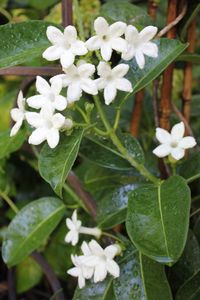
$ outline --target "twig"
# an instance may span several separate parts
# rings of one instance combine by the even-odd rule
[[[73,23],[73,9],[72,0],[62,0],[62,21],[63,27],[65,27],[69,25],[72,25]]]
[[[191,104],[192,96],[192,66],[193,66],[191,62],[187,62],[185,67],[184,74],[184,80],[182,97],[183,113],[184,116],[187,121],[188,123],[190,119]],[[188,39],[189,45],[188,50],[187,48],[188,53],[193,53],[195,48],[195,33],[196,23],[194,19],[188,29]]]
[[[141,90],[135,94],[135,102],[133,112],[132,111],[131,126],[130,131],[132,135],[136,137],[138,136],[138,132],[141,118],[142,110],[142,106],[144,98],[144,90]]]
[[[8,299],[10,300],[14,300],[18,299],[16,297],[15,280],[14,268],[10,268],[9,270],[8,268]]]
[[[39,264],[43,271],[51,287],[54,294],[56,294],[56,300],[66,300],[66,299],[62,291],[62,288],[54,272],[47,262],[41,254],[35,251],[31,255],[38,264]]]
[[[13,67],[1,69],[0,70],[0,75],[7,75],[26,76],[38,76],[36,75],[45,76],[52,76],[57,75],[61,73],[63,73],[61,67],[59,66],[40,67],[38,67],[20,66],[17,66]]]
[[[179,110],[173,102],[172,104],[172,108],[175,113],[180,120],[184,123],[186,130],[189,135],[194,137],[192,130],[188,122],[181,112]]]
[[[174,27],[182,20],[185,15],[187,11],[187,4],[186,2],[182,9],[181,13],[172,21],[158,33],[156,37],[159,38],[165,35]]]
[[[156,19],[158,5],[156,1],[154,0],[148,0],[148,13],[151,17],[154,22]]]
[[[82,200],[85,206],[88,210],[93,218],[95,219],[96,217],[97,210],[95,201],[91,195],[91,194],[86,191],[85,190],[81,182],[80,181],[72,171],[71,171],[67,179],[67,183],[73,188],[76,193]]]

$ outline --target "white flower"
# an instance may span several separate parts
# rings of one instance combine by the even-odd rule
[[[94,95],[98,94],[98,92],[97,87],[94,79],[93,81],[90,77],[94,74],[95,70],[95,66],[92,64],[81,61],[77,66],[73,65],[67,69],[64,68],[63,70],[65,74],[58,75],[53,77],[51,80],[52,84],[57,78],[62,79],[62,83],[63,87],[68,87],[67,94],[67,99],[68,103],[71,103],[80,99],[82,95],[82,91],[86,92],[86,93]]]
[[[84,265],[82,262],[82,256],[76,256],[71,255],[71,259],[75,267],[67,271],[68,274],[74,277],[78,277],[78,282],[79,288],[83,288],[85,285],[85,279],[90,279],[93,275],[94,270],[93,268],[84,266]]]
[[[57,60],[60,59],[61,65],[66,68],[70,67],[74,62],[76,54],[77,55],[85,55],[88,51],[86,47],[84,42],[77,39],[77,32],[75,27],[73,26],[67,26],[64,31],[64,33],[63,33],[57,28],[53,26],[49,26],[47,29],[47,36],[49,40],[53,45],[48,48],[44,51],[43,56],[46,60],[51,61]]]
[[[22,125],[23,121],[25,118],[25,99],[23,98],[23,94],[21,90],[18,95],[17,102],[18,108],[13,108],[10,113],[11,114],[11,118],[17,123],[12,127],[10,134],[11,137],[17,134]]]
[[[101,49],[101,53],[102,57],[105,61],[109,61],[111,59],[112,51],[115,50],[120,52],[124,52],[125,51],[127,46],[126,41],[122,38],[121,37],[124,33],[127,25],[125,23],[121,22],[117,22],[113,24],[110,27],[106,20],[102,17],[98,17],[95,21],[94,24],[94,28],[96,32],[96,35],[90,38],[86,43],[87,48],[91,51]]]
[[[119,90],[127,92],[131,92],[132,90],[132,86],[130,81],[125,78],[123,78],[127,73],[130,67],[126,64],[120,64],[115,67],[112,70],[109,64],[104,62],[100,62],[98,66],[98,75],[101,77],[96,80],[97,86],[99,90],[104,89],[104,96],[105,102],[108,106],[115,98],[117,93],[117,90]]]
[[[144,55],[148,55],[147,56],[156,58],[158,55],[158,48],[156,44],[149,41],[156,35],[157,31],[157,28],[153,26],[148,26],[143,29],[140,33],[138,31],[134,26],[130,25],[128,25],[125,34],[125,38],[127,42],[127,49],[126,51],[122,53],[122,58],[125,60],[131,60],[134,56],[140,69],[143,69],[145,64],[145,59]]]
[[[156,131],[156,137],[157,139],[161,144],[153,150],[153,152],[156,156],[161,157],[165,157],[169,155],[171,155],[175,160],[179,160],[184,157],[185,153],[185,149],[193,148],[196,144],[196,142],[194,138],[189,136],[188,137],[184,137],[185,128],[183,122],[181,122],[175,125],[174,125],[170,133],[165,130],[161,128],[157,128]]]
[[[65,238],[65,242],[67,243],[71,243],[74,247],[78,242],[79,240],[79,235],[80,233],[85,234],[92,235],[98,238],[100,237],[102,232],[101,231],[99,228],[89,228],[81,226],[82,224],[82,222],[81,221],[77,219],[77,211],[75,210],[72,215],[72,217],[71,219],[67,218],[66,220],[66,224],[69,229],[69,231],[66,236]]]
[[[28,141],[30,144],[37,145],[41,144],[43,141],[47,140],[47,142],[50,148],[54,148],[58,145],[59,141],[59,130],[62,129],[65,123],[65,117],[59,113],[54,114],[52,108],[47,106],[45,109],[41,109],[40,113],[32,112],[27,112],[26,115],[26,119],[28,123],[32,126],[36,128],[32,133]]]
[[[51,106],[54,110],[56,109],[60,111],[63,111],[67,106],[67,101],[65,97],[61,95],[60,94],[60,93],[62,89],[62,80],[58,78],[52,82],[51,87],[46,80],[39,76],[37,76],[36,84],[36,88],[40,95],[35,95],[27,99],[27,102],[29,106],[33,108],[38,109],[45,107],[47,105]]]
[[[113,260],[116,255],[119,254],[119,246],[115,245],[111,245],[107,247],[104,249],[94,240],[92,240],[89,244],[89,248],[92,255],[86,256],[82,256],[81,260],[84,265],[89,267],[94,268],[94,281],[95,283],[103,281],[106,277],[108,272],[110,274],[115,278],[119,277],[120,273],[120,269],[117,263]]]

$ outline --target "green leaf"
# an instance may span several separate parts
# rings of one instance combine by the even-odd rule
[[[2,26],[0,26],[1,45],[0,50],[0,68],[8,67],[20,64],[28,61],[36,57],[41,55],[42,53],[50,44],[46,36],[46,30],[50,23],[42,21],[28,21],[24,22],[15,24],[10,23]]]
[[[16,288],[18,293],[22,293],[29,290],[30,289],[39,283],[42,277],[42,270],[41,268],[33,258],[29,257],[26,258],[26,259],[19,264],[16,268]]]
[[[126,217],[128,200],[128,194],[135,189],[139,185],[135,184],[129,184],[116,189],[110,192],[106,193],[104,197],[103,197],[98,201],[97,212],[97,218],[98,226],[103,229],[106,229],[114,227],[116,225],[121,223],[125,221]]]
[[[141,70],[136,63],[135,58],[131,61],[128,62],[124,61],[124,63],[128,63],[130,67],[130,72],[129,70],[128,76],[133,86],[133,92],[135,93],[142,89],[146,86],[161,74],[167,67],[170,64],[187,48],[187,44],[183,44],[177,40],[167,39],[168,38],[163,38],[158,40],[153,40],[157,45],[159,50],[159,54],[157,58],[145,57],[146,61],[144,69]]]
[[[114,1],[116,0],[112,0],[102,6],[101,10],[100,15],[104,17],[110,22],[112,23],[118,21],[122,21],[140,28],[148,25],[152,24],[152,20],[151,19],[147,14],[145,10],[137,6],[130,3],[120,0]]]
[[[187,30],[193,19],[194,20],[196,18],[200,10],[200,5],[199,1],[192,1],[190,0],[188,3],[187,12],[182,21],[180,25],[181,25],[180,28],[181,28],[180,33],[181,40],[183,40],[185,39],[187,34]]]
[[[198,152],[192,155],[180,165],[179,170],[179,174],[186,179],[187,179],[188,182],[191,182],[200,177],[200,152]]]
[[[16,151],[21,147],[25,140],[26,136],[25,137],[25,132],[24,130],[20,130],[15,136],[11,137],[10,136],[10,130],[5,130],[7,131],[0,131],[0,159],[7,157],[12,153]]]
[[[65,206],[59,199],[51,197],[46,197],[32,202],[24,207],[14,218],[9,225],[5,240],[3,241],[2,250],[2,254],[4,262],[10,267],[15,265],[19,263],[23,260],[32,252],[40,246],[48,237],[55,228],[62,218],[64,214],[65,210]]]
[[[28,2],[30,3],[28,4],[37,9],[44,10],[51,6],[52,6],[52,5],[57,3],[57,0],[42,0],[44,1],[36,0],[29,0]]]
[[[169,285],[167,281],[164,269],[164,266],[154,261],[143,255],[136,250],[132,255],[125,260],[120,266],[120,277],[114,280],[113,284],[116,300],[128,300],[132,299],[137,300],[172,300],[172,297]]]
[[[158,186],[154,185],[145,185],[130,193],[129,197],[127,218],[126,225],[128,235],[139,251],[157,261],[163,263],[172,263],[176,262],[182,253],[186,242],[189,224],[190,202],[190,190],[183,178],[179,176],[173,176],[163,182]]]
[[[179,290],[175,298],[175,300],[199,300],[200,298],[200,284],[199,286],[200,278],[200,270],[199,272],[194,274],[194,276],[193,276],[187,281],[185,283]]]
[[[198,54],[187,53],[183,53],[183,54],[179,56],[176,60],[177,61],[182,61],[191,62],[196,64],[200,64],[200,55]]]
[[[54,189],[55,193],[62,197],[62,188],[65,181],[75,161],[78,154],[79,149],[81,140],[83,135],[83,129],[78,129],[73,131],[73,133],[69,136],[62,136],[58,146],[54,149],[50,149],[47,144],[44,145],[40,153],[39,160],[39,171],[41,175],[51,186]]]

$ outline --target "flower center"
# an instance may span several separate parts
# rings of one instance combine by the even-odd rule
[[[55,100],[55,95],[52,93],[50,93],[49,96],[49,100],[52,102],[56,101]]]
[[[178,144],[176,141],[172,141],[170,145],[172,148],[177,148]]]
[[[47,129],[51,129],[53,126],[53,124],[51,120],[46,120],[46,121],[45,125]]]
[[[108,41],[109,39],[107,35],[103,35],[102,38],[103,41]]]

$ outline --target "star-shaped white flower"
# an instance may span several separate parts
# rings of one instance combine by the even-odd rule
[[[63,71],[66,73],[52,77],[51,81],[53,85],[54,80],[59,79],[57,78],[62,79],[62,83],[63,87],[68,87],[67,94],[67,101],[68,103],[72,103],[79,100],[81,98],[82,94],[83,91],[88,94],[94,95],[98,94],[98,91],[95,80],[92,80],[91,77],[94,74],[95,70],[95,66],[92,64],[81,61],[77,66],[73,65],[67,69],[64,68]]]
[[[144,55],[155,58],[158,56],[158,48],[156,44],[149,41],[156,35],[157,31],[157,27],[152,26],[148,26],[146,27],[139,33],[135,26],[129,25],[126,30],[125,34],[125,38],[127,42],[127,49],[122,54],[122,58],[127,61],[132,59],[134,56],[140,69],[143,69],[145,65],[145,57]]]
[[[58,145],[60,137],[59,134],[59,130],[63,128],[65,126],[65,122],[66,120],[64,116],[59,113],[54,114],[52,108],[47,106],[46,108],[41,109],[40,113],[32,112],[27,112],[26,115],[26,119],[29,124],[35,128],[36,128],[32,133],[28,141],[29,143],[34,145],[38,145],[47,140],[47,142],[50,148],[54,148]]]
[[[65,242],[70,243],[74,246],[78,243],[79,239],[79,233],[82,222],[81,221],[77,219],[77,211],[75,210],[72,215],[71,219],[69,218],[66,219],[66,224],[70,231],[67,234],[65,238]]]
[[[171,133],[161,128],[157,128],[156,131],[156,137],[157,139],[161,144],[153,150],[153,152],[156,156],[161,157],[165,157],[169,155],[171,155],[175,160],[179,160],[184,157],[186,148],[187,149],[192,148],[196,145],[196,142],[194,138],[190,136],[186,137],[184,137],[185,128],[183,122],[180,122],[172,127]]]
[[[112,275],[112,276],[116,278],[119,277],[120,273],[120,269],[118,265],[114,260],[114,258],[119,252],[120,251],[119,246],[115,245],[111,245],[107,247],[104,249],[94,240],[93,240],[89,242],[89,248],[92,255],[86,256],[82,256],[81,260],[83,264],[89,267],[94,268],[94,283],[103,281],[106,277],[108,273]]]
[[[127,73],[130,67],[126,64],[120,64],[115,67],[112,69],[109,64],[104,62],[100,62],[98,66],[98,75],[101,77],[96,80],[96,81],[98,89],[100,90],[104,89],[104,96],[105,102],[108,106],[115,98],[117,93],[117,90],[119,90],[127,92],[131,92],[132,90],[132,86],[131,82],[127,79],[123,78]]]
[[[68,274],[74,277],[78,277],[78,282],[79,288],[83,288],[85,285],[85,279],[90,279],[93,275],[94,269],[90,267],[86,267],[82,262],[82,256],[71,255],[71,259],[75,267],[72,268],[67,271]]]
[[[105,61],[109,61],[111,59],[112,51],[115,50],[119,52],[124,52],[126,49],[127,45],[126,41],[122,38],[121,37],[124,33],[127,25],[125,23],[121,22],[117,22],[109,26],[109,25],[106,20],[102,17],[99,17],[95,20],[94,24],[94,28],[96,32],[96,35],[87,40],[86,44],[87,48],[91,51],[100,49],[102,57]]]
[[[18,108],[13,108],[10,113],[11,114],[11,118],[16,122],[14,126],[12,128],[10,134],[11,137],[17,134],[23,123],[23,121],[25,118],[25,98],[23,98],[23,94],[21,90],[18,95],[17,102]]]
[[[60,59],[61,64],[64,68],[68,68],[70,66],[74,63],[75,57],[77,55],[85,55],[88,51],[86,47],[84,42],[77,39],[77,32],[75,27],[73,26],[67,26],[64,31],[64,33],[63,33],[57,28],[53,26],[49,26],[47,29],[47,36],[49,40],[53,45],[48,48],[44,51],[43,56],[46,60],[51,61],[57,60]]]
[[[60,93],[62,89],[62,80],[58,78],[57,78],[53,81],[52,82],[51,87],[45,79],[39,76],[37,76],[36,83],[36,88],[40,95],[35,95],[31,97],[30,96],[27,100],[28,105],[33,108],[38,109],[45,107],[47,106],[45,105],[51,106],[53,110],[57,110],[62,111],[67,107],[67,100],[64,96],[60,95]]]

